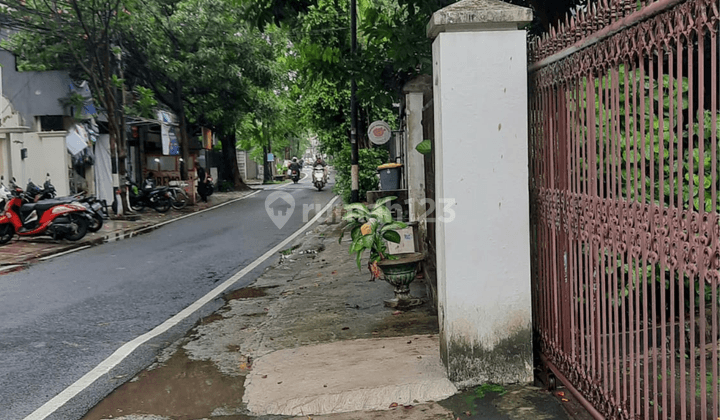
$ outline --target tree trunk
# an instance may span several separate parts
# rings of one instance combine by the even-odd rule
[[[273,163],[269,162],[267,159],[268,154],[272,152],[270,135],[267,126],[263,123],[262,130],[263,138],[268,146],[263,146],[264,154],[264,181],[272,181],[273,179],[272,167]]]
[[[125,157],[126,153],[124,149],[122,139],[120,115],[118,115],[118,107],[114,100],[116,97],[110,89],[105,91],[106,112],[107,112],[111,159],[115,164],[115,174],[117,174],[118,184],[113,186],[119,188],[121,203],[123,210],[123,214],[131,213],[125,196],[126,192],[122,181],[126,173]]]
[[[187,131],[187,122],[183,103],[181,95],[182,95],[182,84],[178,81],[175,85],[175,94],[176,110],[179,122],[181,158],[185,164],[181,166],[181,171],[180,176],[182,180],[188,180],[189,150],[189,139]]]
[[[226,135],[221,140],[224,165],[226,169],[229,178],[228,180],[232,182],[235,190],[240,191],[248,190],[249,188],[243,181],[240,176],[237,162],[236,139],[234,131],[232,134]]]

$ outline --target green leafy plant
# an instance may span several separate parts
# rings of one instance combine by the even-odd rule
[[[64,102],[69,109],[71,110],[73,118],[80,121],[84,105],[87,99],[79,93],[75,92],[71,92],[64,100]]]
[[[126,114],[134,115],[145,118],[155,118],[155,108],[157,107],[158,103],[152,90],[138,85],[134,90],[135,96],[136,98],[132,105],[133,106],[126,107]]]
[[[364,203],[354,203],[343,206],[347,212],[343,218],[348,223],[343,230],[339,239],[339,244],[342,240],[346,231],[350,230],[352,240],[349,250],[350,254],[356,254],[357,265],[360,270],[362,257],[366,250],[370,250],[370,258],[367,266],[373,274],[374,279],[378,277],[379,271],[377,267],[377,262],[384,259],[391,260],[398,257],[388,254],[386,241],[399,243],[401,238],[397,230],[407,227],[405,223],[393,220],[390,210],[385,204],[397,198],[392,196],[380,198],[371,211]]]
[[[425,139],[416,146],[416,149],[419,153],[424,154],[430,154],[432,151],[432,147],[431,140],[427,139]]]
[[[378,190],[379,178],[377,172],[377,167],[383,163],[387,162],[388,154],[387,150],[381,148],[359,149],[359,196],[362,198],[366,196],[367,191]],[[351,201],[351,167],[350,148],[349,144],[334,158],[333,165],[337,173],[335,186],[333,191],[342,197],[343,201],[347,203]]]

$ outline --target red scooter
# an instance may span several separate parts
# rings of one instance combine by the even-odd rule
[[[11,197],[7,201],[3,212],[0,216],[0,245],[9,242],[15,234],[22,236],[33,236],[48,235],[56,239],[67,239],[73,241],[81,240],[88,231],[89,218],[86,208],[78,203],[69,203],[65,201],[51,200],[43,200],[36,203],[24,203],[24,191],[12,181],[10,191]]]

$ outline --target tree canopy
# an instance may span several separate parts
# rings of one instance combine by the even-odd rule
[[[20,69],[69,69],[74,78],[89,80],[98,101],[111,117],[122,113],[121,89],[135,92],[134,112],[149,114],[155,104],[171,109],[180,117],[183,157],[187,158],[189,132],[193,126],[212,127],[222,139],[229,160],[236,141],[258,156],[261,147],[292,150],[293,155],[301,153],[298,139],[318,135],[323,150],[334,156],[349,147],[350,79],[356,79],[358,88],[360,142],[362,146],[367,125],[380,118],[392,123],[396,120],[403,84],[420,74],[431,74],[431,44],[424,33],[431,14],[454,0],[358,0],[358,51],[353,57],[350,47],[350,1],[331,0],[55,0],[0,0],[7,28],[16,32],[2,45],[17,54]],[[537,18],[530,30],[539,33],[590,0],[508,0],[512,3],[534,8]],[[119,123],[111,123],[115,138],[122,140]]]

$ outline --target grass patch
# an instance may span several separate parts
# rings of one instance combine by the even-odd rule
[[[488,392],[492,392],[497,393],[501,396],[505,394],[507,391],[502,385],[490,384],[484,384],[475,388],[475,395],[480,398],[484,398],[484,397]]]

